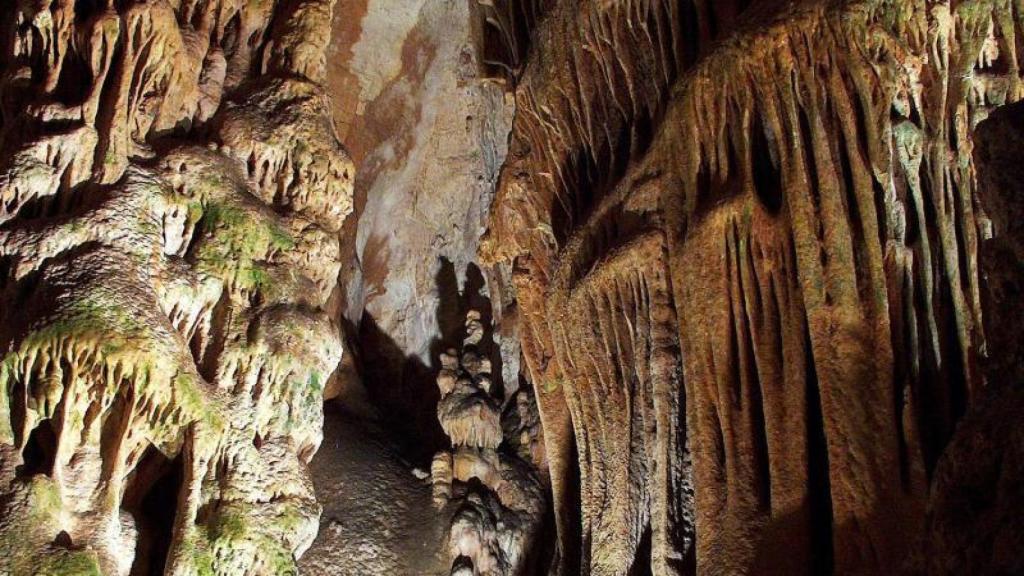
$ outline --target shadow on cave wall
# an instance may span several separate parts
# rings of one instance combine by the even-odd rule
[[[466,270],[464,286],[460,291],[455,265],[442,256],[434,279],[440,302],[437,307],[435,336],[429,346],[430,363],[426,364],[417,356],[407,355],[398,343],[380,327],[371,314],[364,312],[358,327],[346,325],[346,333],[356,335],[355,361],[370,400],[386,426],[396,434],[406,454],[418,465],[427,465],[437,451],[450,445],[439,424],[436,411],[439,394],[436,384],[436,375],[440,368],[440,354],[450,348],[458,348],[465,334],[464,325],[466,313],[472,309],[478,310],[488,331],[481,346],[483,352],[491,357],[496,390],[502,392],[500,351],[493,341],[493,332],[490,327],[493,316],[490,298],[484,295],[486,281],[480,268],[471,262]]]

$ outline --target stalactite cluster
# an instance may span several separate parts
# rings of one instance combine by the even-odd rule
[[[514,261],[525,358],[538,394],[554,495],[563,573],[619,574],[648,569],[661,574],[811,573],[874,574],[898,571],[921,533],[935,468],[958,422],[986,385],[979,366],[986,355],[977,246],[993,229],[977,200],[973,142],[975,128],[996,108],[1021,99],[1019,39],[1024,13],[1006,1],[650,2],[558,2],[540,23],[516,88],[517,113],[483,254],[486,261]]]
[[[1024,142],[1024,1],[999,0],[366,0],[335,9],[333,0],[12,0],[0,16],[0,575],[294,575],[322,525],[325,531],[301,566],[310,573],[404,572],[477,575],[1021,574],[1024,456],[1021,330],[1021,146]],[[307,469],[323,440],[325,398],[332,398],[330,460]],[[335,134],[335,112],[361,168],[356,201],[355,166]]]
[[[51,3],[17,0],[3,17],[3,52],[0,61],[0,289],[4,302],[0,318],[0,572],[7,574],[287,574],[315,536],[319,511],[305,467],[321,441],[322,390],[343,354],[337,329],[326,310],[340,267],[336,234],[351,207],[352,165],[335,136],[322,88],[331,1],[319,0],[236,2],[229,0],[58,1]]]

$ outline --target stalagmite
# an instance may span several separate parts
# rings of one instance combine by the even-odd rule
[[[456,509],[449,528],[448,550],[453,576],[471,575],[496,576],[522,573],[528,559],[528,553],[539,528],[545,502],[538,476],[529,460],[525,460],[509,445],[504,445],[499,399],[491,391],[491,366],[479,347],[485,332],[479,311],[472,310],[467,313],[465,327],[466,333],[460,358],[453,349],[442,356],[442,368],[436,379],[442,394],[438,407],[438,419],[452,442],[452,449],[435,455],[431,469],[435,503],[441,507],[450,504]]]

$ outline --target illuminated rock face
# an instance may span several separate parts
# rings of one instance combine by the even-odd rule
[[[336,322],[324,311],[341,267],[336,233],[351,208],[352,163],[335,136],[322,83],[330,1],[234,2],[230,0],[43,3],[19,0],[3,14],[0,137],[0,253],[2,276],[0,395],[0,572],[7,574],[277,574],[289,572],[315,536],[319,511],[305,467],[322,439],[322,389],[343,355]]]
[[[1024,14],[1008,2],[772,1],[605,2],[581,0],[543,3],[543,14],[529,22],[531,41],[515,71],[516,117],[482,254],[487,262],[514,261],[525,364],[538,395],[557,520],[562,574],[627,574],[895,573],[904,566],[921,532],[938,463],[963,413],[973,409],[986,386],[978,245],[994,231],[977,197],[978,174],[973,156],[975,128],[997,107],[1021,99],[1019,36]]]
[[[237,575],[291,574],[316,537],[322,506],[333,514],[302,568],[313,575],[374,571],[474,575],[988,574],[1022,572],[1017,512],[1024,503],[1021,378],[1019,189],[1024,11],[1009,0],[344,0],[12,0],[0,25],[0,574]],[[323,398],[341,397],[331,445],[315,495],[308,466],[323,439]]]
[[[341,306],[368,396],[403,437],[415,438],[413,449],[424,465],[439,447],[448,444],[434,410],[439,395],[434,382],[440,353],[459,342],[466,304],[499,317],[514,298],[505,291],[507,281],[499,270],[476,266],[479,241],[485,227],[498,171],[504,159],[512,108],[511,95],[498,83],[488,81],[479,39],[481,23],[476,0],[449,2],[430,0],[353,0],[337,5],[328,77],[338,130],[357,164],[355,192],[356,215],[344,225]],[[496,380],[517,381],[518,359],[513,322],[502,322],[494,337],[507,351],[495,362]]]

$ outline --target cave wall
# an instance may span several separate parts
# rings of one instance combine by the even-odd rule
[[[485,22],[476,2],[444,2],[393,0],[342,0],[335,11],[327,79],[334,104],[334,118],[356,164],[355,213],[345,229],[346,265],[342,271],[342,312],[359,366],[337,392],[364,384],[370,400],[404,434],[422,439],[411,448],[427,459],[446,442],[436,420],[437,389],[434,383],[440,352],[460,341],[464,314],[470,305],[498,317],[512,298],[501,294],[507,282],[498,271],[477,267],[477,245],[484,228],[498,170],[504,159],[512,105],[503,83],[490,81],[481,44]],[[508,380],[518,386],[518,353],[513,332],[495,334]],[[513,330],[511,321],[502,330]]]
[[[994,108],[1020,99],[1020,8],[1009,2],[699,2],[569,0],[549,3],[516,79],[516,117],[482,254],[488,262],[514,261],[524,355],[541,407],[562,555],[561,573],[807,573],[878,574],[900,570],[922,530],[936,466],[959,420],[985,387],[980,364],[985,354],[978,245],[993,229],[978,201],[972,135]]]
[[[337,139],[323,87],[331,2],[322,0],[256,1],[208,0],[118,2],[63,0],[51,3],[20,1],[4,5],[0,86],[0,293],[0,509],[0,572],[7,574],[281,574],[295,571],[295,559],[313,542],[320,510],[305,468],[321,441],[323,389],[343,355],[339,327],[327,312],[341,264],[337,233],[351,208],[353,164]]]
[[[341,398],[346,421],[328,454],[351,457],[320,469],[360,463],[353,492],[371,497],[375,473],[396,497],[373,502],[383,520],[434,492],[439,511],[405,515],[424,534],[359,534],[367,559],[330,547],[353,540],[340,529],[306,565],[329,574],[340,565],[401,566],[414,556],[459,576],[550,570],[555,574],[1019,573],[1020,436],[1019,245],[1016,202],[1024,9],[1012,0],[337,0],[16,0],[0,24],[0,572],[14,574],[287,574],[313,542],[321,510],[306,468],[323,439],[323,399]],[[364,500],[334,485],[320,496],[340,514]]]

